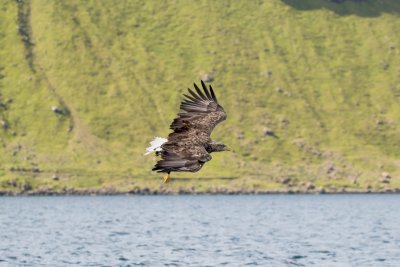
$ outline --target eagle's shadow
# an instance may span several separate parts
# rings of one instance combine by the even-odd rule
[[[280,0],[290,6],[298,10],[308,11],[318,9],[325,9],[330,10],[341,16],[354,15],[362,17],[377,17],[385,13],[391,13],[400,14],[400,1],[384,0],[300,0]]]

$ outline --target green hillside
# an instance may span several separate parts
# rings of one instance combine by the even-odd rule
[[[13,192],[86,190],[121,191],[143,190],[174,191],[193,191],[244,190],[248,191],[361,190],[391,190],[400,188],[400,16],[400,2],[388,0],[372,1],[346,1],[340,4],[322,0],[206,1],[99,1],[3,0],[0,9],[0,152],[0,190]],[[170,132],[169,125],[177,112],[182,93],[207,74],[215,78],[212,83],[220,102],[228,113],[228,119],[214,130],[213,139],[228,144],[235,152],[213,154],[213,159],[198,173],[173,174],[174,181],[167,185],[161,184],[161,176],[150,171],[156,159],[142,154],[153,136],[165,136]],[[268,136],[267,131],[273,131],[276,137]]]

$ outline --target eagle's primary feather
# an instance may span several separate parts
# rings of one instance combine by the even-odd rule
[[[181,111],[169,127],[174,131],[167,137],[168,141],[162,144],[159,153],[162,156],[153,169],[155,171],[168,173],[173,172],[195,172],[201,169],[204,164],[211,159],[211,152],[221,151],[225,150],[226,145],[214,143],[210,137],[211,133],[217,124],[225,120],[227,116],[223,108],[219,103],[211,86],[207,87],[203,81],[201,81],[203,92],[195,83],[194,86],[195,91],[188,89],[189,94],[184,94],[185,97],[180,105]]]

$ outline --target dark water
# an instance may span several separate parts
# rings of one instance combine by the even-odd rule
[[[400,266],[400,195],[271,195],[267,196],[142,196],[108,197],[0,197],[0,266],[254,266]]]

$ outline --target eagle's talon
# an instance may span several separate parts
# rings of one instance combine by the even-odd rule
[[[170,178],[170,174],[166,174],[163,178],[163,181],[165,184],[169,183]]]

